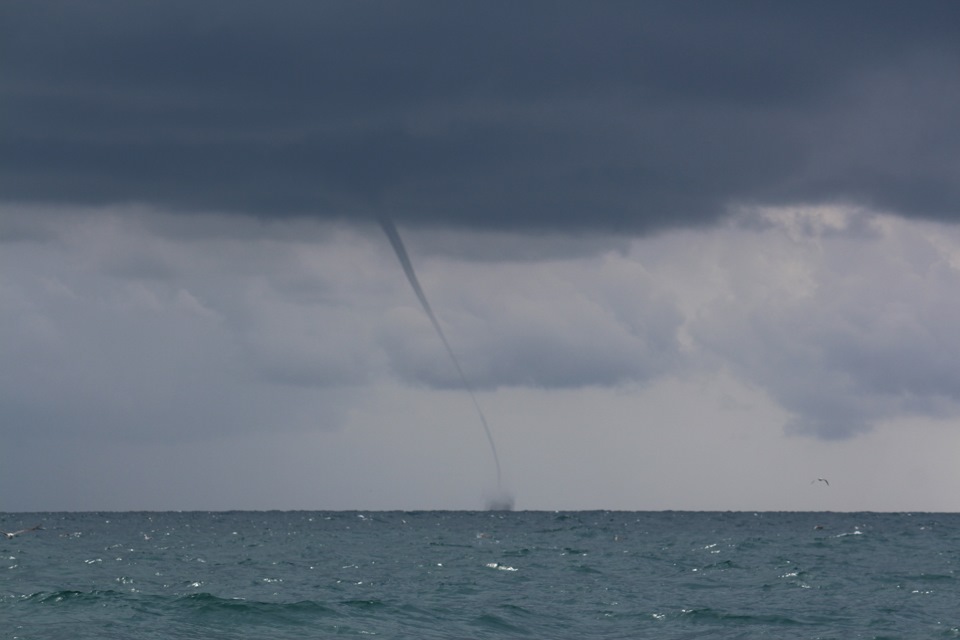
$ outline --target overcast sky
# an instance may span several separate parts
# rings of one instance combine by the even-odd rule
[[[0,511],[147,509],[473,509],[505,493],[522,509],[960,510],[960,127],[960,4],[953,2],[580,2],[38,2],[0,5]],[[504,473],[501,487],[478,414],[377,219],[396,222],[424,290],[489,422]]]

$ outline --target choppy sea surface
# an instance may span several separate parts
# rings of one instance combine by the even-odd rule
[[[960,514],[627,512],[201,512],[0,514],[0,529],[7,531],[42,523],[43,529],[0,541],[0,639],[289,639],[351,637],[466,639],[473,638],[945,638],[960,636]]]

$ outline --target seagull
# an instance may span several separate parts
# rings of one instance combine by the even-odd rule
[[[817,482],[822,482],[826,484],[827,486],[831,486],[828,480],[824,478],[820,477],[815,480],[811,480],[811,484],[813,484]]]
[[[11,539],[15,537],[24,533],[30,532],[42,529],[42,525],[38,524],[32,527],[27,528],[12,532],[1,532],[7,539]]]

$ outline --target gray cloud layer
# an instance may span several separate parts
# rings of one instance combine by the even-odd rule
[[[0,12],[0,146],[0,189],[8,200],[100,203],[138,201],[173,209],[241,211],[262,215],[364,216],[386,210],[400,222],[524,229],[595,227],[636,231],[713,222],[733,204],[778,204],[845,200],[910,216],[953,219],[958,215],[960,130],[954,125],[960,104],[960,5],[952,2],[845,2],[445,3],[300,2],[33,2],[5,3]]]
[[[747,256],[736,259],[735,271],[741,280],[732,287],[732,295],[720,295],[704,306],[689,327],[700,346],[722,359],[723,365],[764,390],[793,416],[787,425],[788,431],[832,439],[846,438],[868,430],[885,420],[913,416],[941,418],[960,414],[960,378],[953,363],[960,353],[960,340],[953,328],[960,309],[955,293],[960,285],[956,238],[945,235],[943,225],[910,227],[894,218],[865,221],[855,216],[832,228],[819,228],[809,219],[796,221],[791,240],[784,240],[784,229],[770,228]],[[871,235],[863,226],[875,226]]]
[[[802,498],[783,499],[782,483],[807,486],[810,473],[870,475],[860,486],[883,500],[865,505],[856,498],[844,508],[907,506],[874,485],[881,467],[913,462],[922,470],[946,467],[960,410],[960,338],[954,328],[960,309],[960,227],[827,207],[816,209],[762,210],[714,228],[677,231],[633,239],[602,253],[590,237],[579,251],[567,251],[571,233],[555,251],[546,235],[518,249],[519,234],[416,229],[405,236],[424,286],[491,420],[507,475],[536,508],[552,507],[551,499],[620,495],[623,508],[677,508],[676,496],[701,500],[704,485],[713,488],[715,503],[681,503],[685,508],[728,507],[722,496],[771,484],[769,508],[803,508]],[[8,508],[315,508],[321,504],[353,509],[375,496],[378,508],[424,506],[475,504],[456,496],[492,477],[481,435],[453,368],[378,228],[299,219],[262,221],[230,215],[186,216],[134,208],[60,209],[0,206],[0,488]],[[667,472],[672,493],[650,507],[632,487],[660,482]],[[817,443],[867,434],[855,448]],[[950,470],[933,485],[949,503]],[[813,438],[802,441],[778,437],[782,425]],[[926,484],[910,479],[909,496],[930,496]],[[461,246],[497,259],[459,258]],[[572,474],[570,488],[555,483]]]

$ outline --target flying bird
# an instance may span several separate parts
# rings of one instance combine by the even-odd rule
[[[817,482],[822,482],[826,484],[827,486],[831,486],[830,485],[829,481],[825,478],[820,477],[815,480],[811,480],[811,484],[813,484]]]
[[[7,539],[11,539],[17,536],[25,533],[34,531],[42,529],[42,525],[38,524],[32,527],[27,528],[12,532],[1,532]]]

